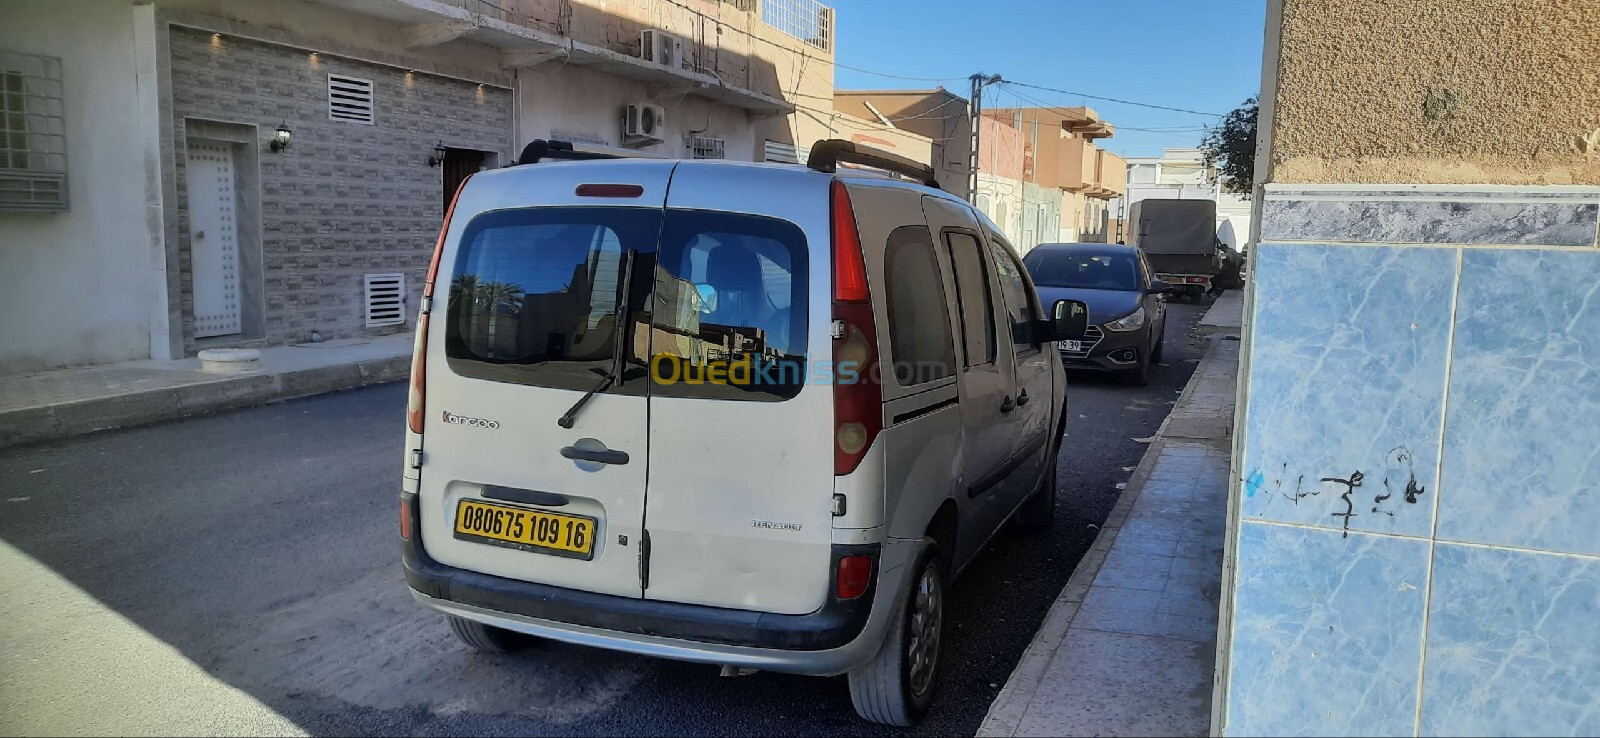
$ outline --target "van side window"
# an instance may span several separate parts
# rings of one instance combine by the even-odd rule
[[[988,241],[1008,318],[1006,323],[1011,326],[1011,337],[1018,354],[1038,349],[1034,334],[1034,328],[1037,317],[1028,285],[1024,278],[1022,268],[1001,239],[991,233]]]
[[[887,286],[887,319],[896,378],[901,386],[916,385],[953,375],[955,362],[952,332],[942,278],[933,249],[932,236],[925,225],[897,227],[888,237],[885,254],[885,271]]]
[[[993,362],[996,354],[996,342],[990,285],[980,245],[972,234],[958,231],[946,231],[944,235],[953,266],[965,354],[965,366],[975,366]]]

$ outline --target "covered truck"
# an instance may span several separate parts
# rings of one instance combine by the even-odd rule
[[[1133,203],[1129,211],[1129,244],[1138,246],[1144,250],[1157,278],[1172,285],[1174,295],[1185,295],[1198,302],[1210,288],[1212,279],[1221,267],[1221,253],[1216,233],[1216,203],[1211,200],[1187,199],[1146,199]]]

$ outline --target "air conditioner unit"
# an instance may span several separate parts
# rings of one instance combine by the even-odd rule
[[[663,106],[646,103],[640,103],[626,106],[623,118],[623,130],[625,142],[634,145],[645,143],[656,143],[664,141],[665,120]]]
[[[641,58],[674,69],[687,68],[688,62],[684,53],[684,42],[682,38],[659,30],[648,29],[641,31]]]

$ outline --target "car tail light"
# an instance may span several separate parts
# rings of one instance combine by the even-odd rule
[[[882,428],[882,394],[878,376],[876,331],[862,248],[847,189],[842,182],[835,180],[831,186],[830,197],[833,265],[833,322],[835,474],[847,475],[856,469]]]
[[[836,582],[836,596],[840,599],[850,599],[861,596],[867,590],[872,574],[872,560],[870,556],[859,555],[839,558]]]
[[[423,301],[426,308],[419,316],[414,341],[407,412],[408,426],[413,433],[422,433],[424,425],[425,360],[429,323],[433,295],[447,232],[460,194],[471,175],[462,180],[445,213],[423,287]]]
[[[412,517],[411,502],[409,498],[402,497],[400,504],[400,535],[403,540],[411,540]]]

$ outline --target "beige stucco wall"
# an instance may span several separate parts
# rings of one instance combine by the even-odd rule
[[[1277,68],[1269,182],[1388,183],[1600,184],[1600,4],[1594,0],[1282,0],[1281,48]]]

